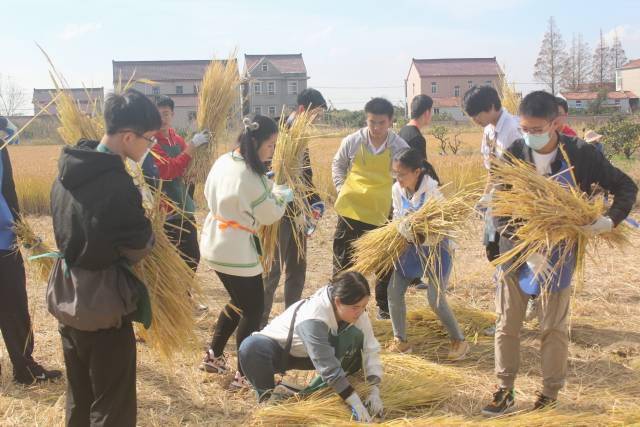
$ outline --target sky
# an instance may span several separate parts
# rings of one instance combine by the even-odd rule
[[[5,8],[0,26],[0,74],[18,84],[31,99],[33,88],[51,88],[46,60],[36,45],[36,41],[45,49],[71,86],[102,86],[112,88],[112,60],[164,60],[225,58],[236,48],[241,65],[243,54],[302,53],[310,78],[308,85],[320,89],[334,107],[358,110],[373,96],[383,96],[397,104],[404,101],[404,83],[412,58],[495,57],[507,73],[507,78],[525,93],[540,87],[533,78],[533,68],[549,17],[553,16],[568,46],[573,34],[581,33],[593,50],[601,29],[610,39],[616,31],[629,59],[640,58],[640,4],[639,0],[583,1],[511,0],[402,0],[386,1],[334,0],[312,1],[259,0],[241,1],[169,0],[49,1],[20,0],[11,2],[10,8]],[[31,114],[27,105],[24,114]]]

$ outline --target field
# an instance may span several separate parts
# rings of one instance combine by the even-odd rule
[[[621,254],[602,247],[596,258],[588,261],[584,286],[575,293],[572,304],[570,355],[567,387],[560,393],[560,407],[541,416],[519,415],[505,422],[518,425],[616,425],[640,423],[640,334],[637,326],[640,319],[640,267],[637,261],[640,250],[635,248]],[[226,301],[226,293],[211,268],[201,263],[198,275],[205,289],[204,302],[210,310],[197,318],[197,334],[203,347],[187,349],[169,365],[162,364],[142,343],[138,348],[138,424],[145,426],[209,425],[232,425],[251,424],[258,406],[252,392],[233,393],[226,390],[231,377],[222,378],[199,371],[198,366],[219,310]],[[424,384],[425,387],[448,388],[449,397],[434,405],[421,419],[407,422],[412,424],[431,425],[443,423],[454,425],[476,422],[480,410],[490,397],[494,387],[492,338],[484,336],[481,330],[467,328],[467,338],[474,344],[467,360],[453,364],[445,361],[447,339],[438,334],[435,338],[437,345],[423,356],[428,360],[446,365],[462,377],[462,384]],[[9,359],[1,346],[3,368],[0,389],[0,426],[42,425],[51,426],[62,425],[64,421],[65,384],[63,380],[54,384],[25,387],[13,385]],[[486,261],[481,243],[481,223],[476,221],[476,232],[459,242],[449,298],[459,316],[468,311],[492,312],[494,305],[493,270]],[[10,147],[14,172],[23,204],[33,203],[29,212],[45,213],[46,200],[50,183],[55,175],[59,146]],[[48,314],[44,301],[45,284],[28,279],[28,288],[35,338],[35,358],[51,368],[63,368],[63,359],[55,320]],[[480,135],[475,132],[464,135],[465,144],[458,156],[440,156],[434,143],[430,145],[429,155],[443,181],[472,180],[482,177],[481,163],[477,153]],[[327,283],[331,272],[331,249],[335,215],[330,208],[310,242],[307,281],[304,296]],[[523,331],[521,366],[516,392],[518,409],[524,410],[531,406],[541,381],[536,323],[527,323]],[[323,193],[330,195],[330,161],[340,141],[336,137],[312,140],[311,151],[316,183]],[[47,215],[33,215],[28,218],[35,229],[51,244],[51,220]],[[423,308],[427,305],[422,291],[410,290],[408,298],[412,307]],[[274,311],[282,311],[282,288],[278,289]],[[624,165],[638,180],[637,163]],[[388,323],[375,322],[377,328],[389,330]],[[231,340],[227,350],[234,355],[235,340]],[[368,312],[376,313],[373,300]]]

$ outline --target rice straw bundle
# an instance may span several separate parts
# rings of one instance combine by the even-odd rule
[[[26,252],[28,257],[37,256],[53,252],[33,230],[26,218],[23,216],[19,216],[14,223],[14,228],[17,238],[17,251],[21,246]],[[49,257],[45,257],[29,261],[31,269],[37,281],[46,283],[56,259]]]
[[[309,134],[313,126],[313,122],[317,115],[317,111],[311,110],[307,110],[297,114],[291,126],[286,126],[286,117],[282,115],[279,126],[279,131],[271,164],[274,175],[274,184],[287,185],[294,193],[293,210],[300,218],[311,217],[311,209],[307,202],[307,196],[315,190],[307,184],[303,174],[303,155],[308,148]],[[273,264],[277,247],[279,228],[280,222],[278,221],[272,225],[260,227],[259,234],[261,239],[263,268],[268,272]],[[303,243],[300,238],[306,231],[305,221],[294,221],[295,232],[293,233],[295,245],[301,250]],[[299,256],[304,256],[304,251],[298,250]]]
[[[75,145],[81,138],[100,141],[104,133],[104,122],[102,116],[88,115],[81,111],[77,102],[70,93],[63,88],[59,86],[55,79],[56,89],[59,95],[56,101],[56,108],[61,125],[57,130],[65,144],[70,145]],[[92,100],[95,109],[97,100]]]
[[[196,337],[194,332],[195,326],[193,315],[193,306],[189,295],[199,294],[200,290],[197,284],[192,270],[183,260],[175,246],[171,243],[164,230],[166,215],[161,206],[171,203],[159,190],[155,190],[154,205],[147,211],[155,236],[155,244],[150,254],[134,266],[134,272],[146,286],[150,296],[152,311],[152,323],[149,329],[138,328],[138,333],[164,360],[169,361],[174,353],[193,347]]]
[[[436,314],[429,308],[421,308],[408,311],[407,320],[406,339],[413,346],[414,354],[420,354],[431,357],[441,349],[447,347],[450,341],[446,330],[441,324]],[[482,333],[486,329],[495,324],[496,317],[494,313],[476,309],[460,304],[454,304],[452,309],[464,335],[471,338]],[[394,336],[390,322],[386,321],[373,320],[372,322],[376,338],[382,343],[392,340]],[[487,349],[492,352],[492,348]]]
[[[197,150],[201,151],[195,154],[186,175],[187,179],[194,183],[204,183],[211,167],[218,156],[218,145],[223,135],[229,121],[240,98],[239,86],[240,82],[236,56],[234,51],[226,61],[218,60],[212,60],[205,73],[199,89],[199,97],[197,114],[196,118],[198,130],[208,130],[212,133],[210,143]]]
[[[593,237],[585,233],[580,227],[591,224],[607,211],[602,198],[591,199],[577,187],[562,185],[551,177],[545,177],[538,174],[533,166],[510,155],[507,162],[495,162],[493,176],[498,189],[494,192],[491,208],[495,216],[508,218],[508,225],[515,227],[514,238],[515,246],[495,260],[493,264],[506,266],[505,272],[513,271],[525,263],[532,254],[548,254],[560,244],[559,257],[561,265],[567,258],[575,247],[576,265],[576,276],[580,285],[583,279],[585,256],[588,244],[604,243],[611,247],[621,248],[630,243],[631,228],[623,224],[606,233]]]
[[[461,384],[461,377],[451,368],[432,363],[415,356],[391,354],[381,354],[384,376],[380,387],[381,397],[385,407],[384,418],[388,420],[421,414],[437,406],[451,395],[456,386]],[[344,425],[350,422],[351,412],[348,407],[332,389],[326,388],[301,399],[291,399],[280,404],[261,407],[253,417],[252,423],[264,425]],[[358,373],[349,379],[363,400],[368,394],[368,387],[362,379],[362,373]]]
[[[503,75],[499,75],[498,84],[501,100],[502,105],[507,109],[507,111],[513,115],[518,115],[519,106],[521,101],[521,95],[516,91],[515,84],[508,83],[507,79],[506,74],[501,74]]]
[[[397,229],[399,222],[404,220],[409,221],[415,241],[423,241],[436,242],[448,237],[453,238],[457,237],[464,228],[470,225],[468,220],[473,210],[473,201],[479,197],[476,190],[464,190],[443,199],[433,198],[428,199],[419,210],[399,220],[394,220],[381,227],[368,232],[353,243],[354,251],[354,264],[351,270],[357,271],[365,275],[373,274],[377,277],[382,277],[391,272],[395,263],[410,245]],[[428,268],[433,266],[436,260],[436,251],[430,251],[430,255],[425,264]]]

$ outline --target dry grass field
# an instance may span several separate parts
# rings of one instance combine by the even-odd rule
[[[487,425],[640,425],[640,265],[637,261],[640,250],[633,248],[624,253],[611,252],[602,247],[596,257],[588,261],[585,284],[575,292],[572,304],[570,355],[567,387],[561,392],[559,408],[537,415],[523,413],[502,421],[491,421]],[[209,306],[209,311],[197,317],[199,347],[185,350],[169,365],[161,363],[142,343],[138,347],[138,425],[145,426],[210,425],[244,425],[257,423],[255,415],[259,408],[251,391],[235,393],[226,390],[231,378],[215,376],[198,371],[198,365],[216,318],[227,297],[215,274],[207,265],[201,264],[198,275],[204,289],[203,303]],[[447,340],[439,326],[425,332],[433,344],[419,355],[434,364],[445,365],[459,376],[461,381],[451,384],[434,381],[423,386],[445,389],[448,397],[419,412],[420,418],[397,420],[396,424],[417,425],[459,425],[480,423],[478,414],[491,395],[495,382],[493,374],[493,340],[469,324],[465,312],[493,312],[494,300],[493,270],[486,261],[481,243],[481,223],[476,221],[476,232],[459,242],[449,297],[473,347],[466,361],[455,363],[445,361]],[[64,423],[65,380],[52,384],[23,387],[12,383],[10,364],[4,347],[0,346],[0,359],[3,367],[0,385],[0,426],[56,426]],[[58,146],[41,147],[11,147],[14,172],[24,205],[37,180],[48,195],[48,185],[55,175]],[[28,278],[29,301],[34,324],[35,358],[51,368],[63,368],[63,359],[55,320],[48,314],[44,301],[45,285]],[[305,297],[324,285],[330,277],[332,237],[336,219],[330,208],[318,230],[309,242],[308,271]],[[541,382],[536,322],[526,324],[523,333],[521,369],[516,391],[517,409],[524,410],[531,406]],[[476,132],[464,135],[465,145],[458,156],[439,156],[434,144],[430,146],[429,155],[443,181],[482,176],[481,161],[476,154],[480,135]],[[323,193],[330,194],[330,161],[340,141],[336,137],[312,140],[311,156],[315,166],[315,180]],[[29,216],[33,228],[52,244],[50,216]],[[409,290],[408,299],[412,308],[427,308],[424,291]],[[386,337],[390,328],[389,322],[375,322],[376,329]],[[276,314],[283,309],[282,291],[279,287],[274,308]],[[235,357],[235,341],[231,340],[227,350]],[[638,167],[634,165],[631,172],[638,178]],[[369,312],[376,313],[373,300]]]

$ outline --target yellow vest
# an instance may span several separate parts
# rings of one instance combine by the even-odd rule
[[[391,150],[388,146],[382,153],[375,155],[368,150],[363,142],[356,154],[353,163],[334,205],[335,210],[340,216],[360,221],[364,223],[378,226],[382,225],[388,220],[392,202],[391,190],[393,182],[390,169],[391,161]]]

